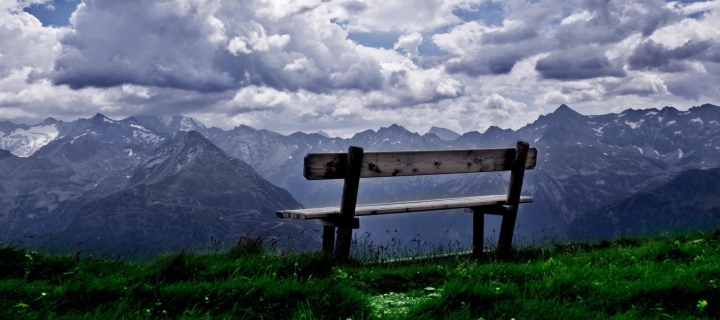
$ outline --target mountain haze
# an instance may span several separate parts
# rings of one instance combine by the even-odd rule
[[[442,140],[447,141],[451,141],[456,139],[460,137],[460,134],[448,129],[433,126],[427,133],[434,134],[437,136]]]
[[[270,236],[299,237],[302,227],[276,220],[274,212],[280,209],[301,207],[286,190],[276,187],[260,177],[248,164],[227,155],[196,131],[185,132],[180,131],[151,154],[137,167],[125,185],[111,194],[89,201],[83,200],[72,223],[59,237],[78,242],[87,241],[86,248],[125,253],[156,253],[186,249],[202,249],[213,241],[229,246],[246,232],[265,232]]]

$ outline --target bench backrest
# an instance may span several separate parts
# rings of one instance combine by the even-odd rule
[[[363,153],[360,178],[444,174],[482,172],[507,171],[512,169],[512,164],[516,157],[516,148],[499,148],[494,149],[441,150],[433,151],[409,151],[369,152]],[[315,153],[307,154],[304,160],[304,175],[307,180],[341,179],[346,178],[348,153]],[[537,148],[529,148],[524,169],[532,169],[536,166],[537,154]]]

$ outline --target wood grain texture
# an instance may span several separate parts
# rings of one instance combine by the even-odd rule
[[[362,216],[411,212],[439,210],[491,206],[504,205],[506,202],[507,195],[490,195],[486,196],[480,196],[456,198],[439,199],[377,204],[361,205],[357,206],[355,210],[355,216]],[[340,215],[340,207],[327,207],[325,208],[317,208],[277,211],[277,217],[297,219],[319,219],[330,218]],[[527,196],[522,196],[519,203],[525,203],[532,202],[534,198]]]
[[[360,178],[422,175],[480,172],[505,171],[510,170],[515,156],[515,148],[504,148],[500,149],[478,149],[427,151],[368,152],[363,154],[363,160]],[[306,155],[304,163],[304,177],[309,180],[336,179],[344,179],[346,174],[347,154],[343,153],[315,153]],[[528,155],[525,169],[532,169],[536,166],[537,154],[536,148],[530,148]]]

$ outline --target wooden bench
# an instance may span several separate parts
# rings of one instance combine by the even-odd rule
[[[532,197],[520,196],[525,169],[534,169],[537,159],[537,150],[529,147],[528,143],[520,141],[515,148],[420,151],[364,152],[363,148],[350,146],[347,153],[323,153],[307,154],[304,160],[304,175],[307,180],[344,179],[343,193],[340,207],[317,208],[277,211],[277,217],[284,218],[308,220],[312,219],[323,226],[323,251],[334,254],[341,260],[348,260],[353,229],[359,228],[358,216],[364,216],[410,212],[464,208],[473,214],[473,255],[478,256],[482,254],[483,246],[484,214],[503,215],[497,250],[500,256],[504,256],[511,250],[513,233],[519,204],[533,201]],[[507,194],[372,204],[356,206],[360,178],[408,176],[482,172],[494,172],[496,171],[511,171]],[[334,240],[337,229],[337,241]]]

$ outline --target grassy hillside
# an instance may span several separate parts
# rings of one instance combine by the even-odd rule
[[[0,247],[0,318],[5,319],[128,319],[182,318],[191,319],[436,319],[557,319],[720,318],[720,234],[720,230],[708,233],[606,242],[591,245],[578,243],[518,250],[508,261],[498,261],[489,253],[480,262],[461,256],[389,263],[367,260],[338,265],[317,254],[268,253],[254,241],[246,241],[225,253],[197,255],[184,253],[165,256],[151,262],[132,262],[74,255],[48,255],[6,246]]]

